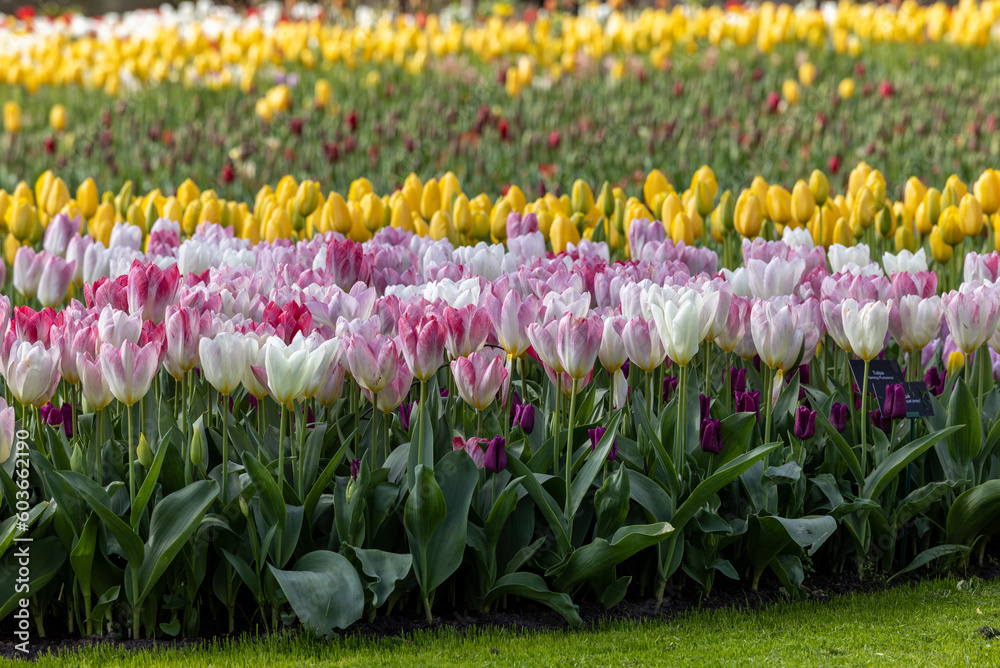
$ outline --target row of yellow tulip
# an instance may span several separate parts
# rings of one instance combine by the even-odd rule
[[[903,42],[944,41],[965,46],[987,46],[1000,17],[1000,2],[963,0],[954,9],[941,2],[926,7],[907,0],[900,6],[842,3],[831,11],[765,3],[756,8],[730,4],[725,8],[676,6],[668,11],[649,9],[636,13],[584,11],[579,17],[543,14],[526,19],[494,16],[484,21],[464,22],[430,16],[418,21],[411,16],[385,14],[370,21],[337,20],[282,21],[270,27],[235,19],[212,25],[210,30],[194,19],[187,25],[169,21],[151,30],[148,25],[126,39],[112,31],[113,39],[96,28],[80,38],[56,24],[45,31],[33,31],[30,23],[0,18],[0,80],[34,90],[43,85],[86,85],[117,94],[124,80],[153,83],[171,79],[217,87],[237,84],[249,89],[258,70],[272,65],[314,67],[324,61],[353,68],[360,63],[394,63],[418,74],[433,60],[456,54],[471,54],[488,63],[525,56],[520,66],[511,68],[506,84],[514,93],[533,79],[536,68],[555,78],[578,67],[581,57],[595,62],[609,56],[648,55],[654,67],[661,67],[677,49],[692,53],[700,42],[756,47],[766,52],[779,43],[830,44],[837,52],[859,54],[865,42]]]
[[[883,174],[862,162],[852,170],[845,193],[831,194],[826,176],[818,170],[789,189],[757,177],[735,197],[728,189],[720,195],[715,173],[706,165],[696,171],[688,188],[677,190],[658,169],[646,176],[641,199],[605,182],[596,197],[587,181],[576,180],[570,194],[559,197],[549,194],[530,202],[516,184],[493,200],[488,194],[466,195],[452,172],[425,182],[411,173],[400,188],[388,195],[378,195],[365,177],[354,180],[345,196],[333,191],[324,195],[316,181],[284,177],[273,189],[265,184],[251,204],[220,199],[213,189],[202,190],[189,178],[171,196],[157,190],[137,195],[130,180],[117,192],[100,193],[92,178],[83,182],[73,195],[64,181],[47,170],[32,187],[22,181],[10,194],[0,189],[0,228],[7,233],[5,253],[9,260],[20,244],[39,243],[49,220],[58,213],[84,218],[89,235],[108,246],[114,224],[125,221],[146,232],[159,217],[179,222],[183,234],[192,235],[199,224],[209,222],[233,227],[234,234],[252,242],[304,237],[335,231],[362,243],[383,227],[390,226],[458,244],[505,241],[508,215],[535,213],[540,230],[556,253],[584,238],[606,240],[611,248],[629,256],[629,230],[633,219],[661,219],[668,236],[678,243],[709,243],[706,227],[713,241],[721,244],[735,232],[742,237],[781,236],[788,230],[805,229],[815,245],[851,245],[869,235],[893,241],[898,250],[915,248],[919,239],[927,236],[934,259],[945,263],[963,238],[980,236],[987,221],[995,228],[1000,222],[1000,175],[991,168],[970,187],[953,174],[939,191],[912,177],[904,184],[902,199],[895,201],[887,195]]]

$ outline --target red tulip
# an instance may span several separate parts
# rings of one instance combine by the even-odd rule
[[[135,259],[129,271],[127,292],[129,312],[133,314],[139,313],[144,320],[151,320],[160,324],[164,319],[167,306],[176,302],[180,281],[179,270],[175,263],[164,271],[152,263],[144,265]]]

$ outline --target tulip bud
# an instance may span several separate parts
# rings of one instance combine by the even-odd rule
[[[35,207],[28,200],[20,199],[15,202],[11,211],[11,216],[9,226],[10,232],[17,241],[25,241],[29,239],[37,221],[37,213]]]
[[[868,175],[866,179],[866,185],[870,190],[876,207],[880,207],[886,196],[886,186],[884,177],[879,170],[872,170]]]
[[[759,202],[762,208],[762,213],[766,202],[767,194],[769,190],[769,186],[763,177],[757,175],[752,181],[749,190],[756,195]]]
[[[249,516],[249,509],[244,497],[241,493],[238,498],[239,506],[241,514],[246,518]]]
[[[391,216],[390,223],[392,227],[411,232],[414,231],[413,220],[410,208],[408,202],[404,197],[399,197],[391,208]],[[329,208],[329,201],[325,210]]]
[[[373,233],[379,229],[383,221],[384,207],[381,199],[374,193],[367,193],[361,201],[361,207],[362,221],[364,226],[368,231]]]
[[[955,204],[957,205],[964,197],[968,193],[968,189],[966,185],[956,174],[952,174],[946,181],[945,186],[952,188],[956,200]]]
[[[693,226],[689,217],[684,212],[680,212],[675,217],[670,226],[670,234],[671,238],[676,245],[683,242],[687,245],[692,245],[694,241],[694,233]]]
[[[714,202],[713,198],[709,194],[708,186],[703,182],[699,181],[695,186],[694,191],[694,196],[695,208],[699,216],[703,217],[711,213]]]
[[[606,218],[610,219],[614,213],[615,201],[609,182],[605,181],[602,187],[600,195],[598,200],[603,214]]]
[[[70,201],[70,195],[67,187],[64,181],[60,178],[55,178],[50,186],[47,190],[44,205],[45,212],[50,218],[60,212],[65,205]]]
[[[878,211],[876,218],[876,225],[880,235],[884,238],[888,239],[893,237],[895,233],[896,225],[895,217],[891,208],[886,206]]]
[[[653,210],[657,210],[658,208],[655,203],[658,197],[665,195],[668,192],[673,191],[664,173],[658,169],[653,169],[647,176],[643,186],[643,197],[648,207]],[[609,184],[605,181],[605,187],[610,188]],[[605,190],[602,186],[602,199]],[[606,212],[605,215],[610,215]]]
[[[196,229],[201,214],[202,202],[198,198],[189,203],[184,212],[181,222],[181,227],[184,233],[189,236],[193,235]]]
[[[740,196],[736,205],[734,223],[736,231],[746,238],[754,238],[760,233],[763,222],[763,216],[759,200],[751,191],[745,190]]]
[[[791,194],[780,185],[771,185],[768,190],[766,200],[768,217],[777,224],[783,225],[789,222],[792,218],[792,212],[791,208],[792,204]]]
[[[829,196],[829,183],[824,173],[818,169],[814,169],[809,178],[809,188],[813,195],[814,201],[818,206],[822,206],[827,200]]]
[[[138,200],[130,205],[126,213],[126,221],[142,230],[145,237],[146,231],[146,218]]]
[[[8,265],[13,265],[18,250],[21,246],[18,240],[14,237],[13,233],[5,236],[4,245],[4,258]]]
[[[506,221],[511,211],[510,203],[506,199],[501,198],[493,210],[490,220],[490,233],[495,240],[502,243],[506,238]]]
[[[834,402],[830,415],[830,423],[840,434],[846,429],[848,414],[847,405],[838,402]]]
[[[794,186],[791,197],[791,209],[792,217],[802,226],[811,219],[815,210],[816,202],[808,185],[805,181],[799,180]]]
[[[668,192],[663,199],[660,211],[660,218],[664,225],[665,229],[669,236],[670,230],[670,225],[677,215],[685,211],[680,197],[674,192]]]
[[[572,212],[577,213],[588,214],[595,206],[593,194],[588,183],[581,179],[577,179],[572,186],[571,195]]]
[[[959,350],[951,352],[947,360],[946,367],[948,377],[949,376],[953,376],[962,370],[965,364],[965,356],[963,352]]]
[[[795,437],[801,440],[806,440],[813,437],[816,431],[816,420],[817,412],[805,406],[800,406],[796,412],[793,428],[793,433]]]
[[[941,196],[941,207],[942,211],[947,208],[953,206],[957,207],[960,201],[954,188],[950,186],[946,186],[943,190]]]
[[[550,239],[553,252],[558,253],[565,251],[568,243],[572,243],[577,246],[580,241],[580,235],[578,230],[569,219],[561,215],[557,215],[553,221],[550,231]]]
[[[929,238],[929,244],[932,256],[937,263],[941,264],[945,264],[951,260],[952,254],[952,247],[943,241],[940,227],[936,226],[932,228]]]
[[[855,203],[854,212],[860,225],[865,228],[870,227],[875,221],[875,200],[871,189],[866,185],[859,190]]]
[[[70,460],[70,466],[71,470],[81,475],[85,473],[85,457],[82,449],[78,443],[74,443],[73,450]]]
[[[854,236],[849,222],[841,216],[833,226],[832,244],[838,244],[850,247],[854,245]]]
[[[915,216],[919,205],[923,202],[927,192],[927,187],[915,176],[910,178],[905,182],[903,202],[906,209],[911,216]]]
[[[723,193],[718,207],[720,223],[725,231],[732,231],[735,229],[735,211],[736,203],[730,191],[728,190]]]
[[[434,213],[441,209],[441,192],[437,180],[431,177],[424,186],[421,202],[421,212],[423,217],[428,220],[432,219]]]
[[[979,202],[984,213],[991,215],[1000,210],[1000,176],[994,169],[986,169],[974,185],[974,192]]]
[[[314,105],[318,108],[327,106],[332,98],[332,87],[326,79],[320,78],[316,82],[314,86]]]
[[[145,436],[141,433],[136,452],[138,460],[143,467],[148,470],[152,464],[154,459],[154,455]]]
[[[457,231],[464,235],[468,235],[472,231],[473,223],[473,219],[471,207],[468,198],[463,194],[459,193],[456,197],[452,206],[452,218]]]
[[[625,233],[625,204],[623,200],[616,198],[615,209],[612,220],[613,225],[612,226],[618,236],[623,237]],[[541,228],[541,220],[540,222],[540,230]]]
[[[293,201],[298,189],[298,185],[295,180],[291,175],[285,175],[278,182],[274,195],[277,202],[280,206],[285,207],[289,202]]]
[[[65,107],[61,104],[56,104],[50,109],[49,116],[49,121],[50,125],[54,131],[60,132],[64,130],[66,126],[66,112]]]
[[[959,207],[959,219],[962,232],[965,236],[974,237],[981,233],[983,226],[983,211],[978,200],[972,195],[967,193],[961,200]]]
[[[432,217],[429,226],[429,234],[432,239],[436,241],[448,238],[448,234],[450,223],[450,218],[446,212],[438,210]]]
[[[949,206],[943,210],[937,226],[940,231],[941,240],[952,246],[959,244],[963,238],[963,232],[959,214],[959,209],[955,206]]]
[[[197,468],[202,463],[204,456],[204,449],[203,438],[200,430],[195,429],[190,442],[190,459],[192,464]]]
[[[522,213],[526,204],[526,199],[523,192],[521,190],[517,185],[512,185],[505,196],[505,198],[509,204],[512,212]]]
[[[896,254],[905,250],[912,252],[916,252],[916,240],[912,231],[907,225],[899,225],[896,230],[894,237],[895,242]]]
[[[189,177],[178,187],[176,197],[182,208],[186,210],[189,204],[200,198],[200,191],[195,183]]]
[[[294,200],[296,212],[303,217],[306,218],[316,210],[319,202],[319,191],[318,184],[314,181],[310,180],[306,180],[299,184]]]
[[[9,101],[4,104],[3,111],[3,123],[5,132],[12,134],[17,134],[21,128],[21,107],[15,102]]]

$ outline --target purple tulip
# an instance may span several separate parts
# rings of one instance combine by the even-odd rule
[[[621,368],[622,374],[627,378],[628,378],[630,366],[630,360],[626,359]]]
[[[862,402],[861,391],[856,382],[852,383],[852,392],[854,407],[854,411],[860,411],[862,406]]]
[[[64,433],[69,440],[74,436],[73,424],[73,409],[70,403],[63,403],[60,409]]]
[[[889,419],[900,419],[906,417],[906,398],[904,386],[900,383],[887,385],[883,409],[885,416]]]
[[[410,419],[414,404],[409,402],[402,402],[399,407],[401,425],[404,431],[408,432],[410,427]]]
[[[63,415],[61,411],[52,404],[52,402],[49,402],[40,408],[40,414],[43,421],[52,426],[58,426],[62,424]]]
[[[258,401],[256,397],[252,395],[248,395],[248,409],[256,411],[258,408]]]
[[[801,440],[806,440],[813,437],[816,431],[816,420],[817,412],[805,406],[801,406],[797,409],[793,430],[793,435]]]
[[[350,474],[353,480],[357,480],[358,475],[361,467],[361,458],[350,460]]]
[[[884,415],[880,409],[876,409],[873,411],[869,411],[869,416],[873,425],[888,434],[892,428],[892,419],[886,415]]]
[[[838,402],[835,402],[832,407],[830,415],[830,422],[839,433],[843,432],[847,425],[848,407],[845,405]]]
[[[711,399],[704,394],[699,394],[700,420],[703,421],[709,417],[710,417],[710,411]]]
[[[507,464],[507,458],[505,446],[505,439],[501,436],[495,436],[489,443],[486,448],[484,464],[485,469],[494,473],[498,473],[506,468]]]
[[[606,432],[606,428],[602,427],[595,427],[597,428],[587,430],[591,443],[591,448],[594,452],[600,441]],[[618,450],[617,447],[617,438],[615,438],[607,456],[607,461],[614,461],[617,457]]]
[[[517,420],[516,415],[517,409],[522,403],[520,396],[516,390],[511,389],[509,403],[510,401],[510,415],[512,423],[516,424]]]
[[[664,403],[669,402],[671,396],[673,392],[677,387],[679,382],[678,378],[673,376],[667,376],[663,378],[662,393],[662,398]]]
[[[701,423],[700,446],[703,451],[715,454],[721,452],[723,445],[721,434],[721,419],[705,418]]]
[[[535,417],[535,407],[531,404],[520,404],[517,408],[514,420],[515,424],[520,427],[524,434],[528,434],[532,433],[534,427]]]
[[[745,392],[746,390],[746,369],[731,367],[729,371],[731,388],[733,394]]]
[[[448,398],[449,394],[449,392],[447,388],[439,388],[439,393],[441,398]]]
[[[760,391],[752,392],[738,392],[735,397],[736,412],[751,412],[758,413],[760,404]]]
[[[945,380],[939,369],[935,366],[928,369],[924,376],[924,381],[927,385],[930,391],[935,395],[939,395],[943,392]]]

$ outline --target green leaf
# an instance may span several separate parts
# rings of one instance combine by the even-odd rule
[[[1000,480],[991,480],[970,489],[959,495],[949,510],[946,523],[947,542],[954,544],[971,544],[981,536],[990,536],[1000,528]]]
[[[286,518],[286,505],[279,484],[263,464],[258,461],[252,454],[247,453],[243,458],[243,462],[249,475],[260,495],[262,507],[267,521],[280,526],[284,525]]]
[[[508,458],[508,470],[514,475],[522,478],[522,484],[528,492],[553,531],[560,550],[563,554],[568,553],[571,549],[571,544],[562,513],[556,511],[557,505],[552,497],[541,485],[537,476],[543,476],[533,472],[518,459]],[[549,475],[542,478],[548,479]]]
[[[587,456],[588,458],[582,469],[578,472],[572,482],[571,498],[572,502],[570,516],[575,516],[595,478],[607,460],[607,456],[614,442],[622,418],[623,410],[615,412],[607,426],[606,431],[595,449]]]
[[[906,466],[943,438],[962,428],[957,426],[952,426],[925,436],[905,446],[898,449],[888,456],[865,480],[862,494],[862,498],[875,499],[889,483],[893,481]]]
[[[107,589],[100,597],[97,602],[93,607],[91,613],[91,621],[98,625],[102,624],[107,610],[118,598],[120,591],[120,586],[114,586]]]
[[[330,460],[326,466],[316,479],[306,497],[304,505],[304,515],[311,523],[313,513],[320,498],[333,477],[337,468],[342,461],[350,442],[351,441],[347,441],[342,444],[340,448]]]
[[[925,550],[916,556],[910,564],[889,578],[890,581],[899,576],[917,569],[934,560],[943,556],[960,553],[969,553],[972,547],[965,545],[958,545],[946,544],[936,546]]]
[[[828,418],[832,402],[832,398],[823,406],[823,410],[817,411],[817,423],[826,433],[841,457],[847,465],[852,474],[860,486],[864,480],[864,475],[857,457],[842,435],[833,427]]]
[[[165,497],[154,508],[150,523],[150,532],[145,549],[145,557],[138,573],[140,594],[137,601],[141,603],[148,595],[160,577],[171,564],[186,542],[192,536],[212,502],[216,499],[219,493],[219,487],[215,481],[202,480],[193,483],[184,488]]]
[[[430,573],[429,556],[430,544],[435,531],[445,519],[447,511],[444,495],[434,476],[434,472],[421,464],[417,464],[414,473],[414,480],[404,509],[404,525],[408,536],[413,565],[421,589],[426,593],[432,591]]]
[[[136,495],[135,502],[130,511],[130,523],[133,529],[137,529],[145,507],[152,495],[169,447],[169,436],[165,441],[158,444],[158,448],[144,481]],[[176,427],[171,428],[176,432]]]
[[[664,540],[674,531],[673,527],[664,521],[651,524],[621,527],[612,537],[610,541],[598,537],[593,542],[574,551],[554,584],[557,589],[565,590],[580,582],[595,576],[605,570],[616,566],[638,552]]]
[[[39,594],[44,586],[55,577],[66,561],[67,553],[57,537],[49,536],[28,543],[22,543],[6,555],[0,563],[0,619],[4,619],[20,605],[20,600],[24,595],[24,591],[18,591],[18,585],[25,586],[34,595]],[[17,583],[21,557],[18,550],[23,546],[29,550],[30,558],[30,571],[27,582]]]
[[[576,627],[582,626],[583,622],[579,615],[579,608],[566,593],[551,592],[548,588],[544,580],[540,575],[533,573],[511,573],[498,579],[485,598],[487,604],[506,594],[510,594],[539,602],[563,616],[571,626]]]
[[[517,477],[510,481],[495,501],[488,514],[484,527],[491,549],[495,551],[498,539],[507,519],[514,510],[518,500],[519,486],[524,477]]]
[[[412,567],[412,554],[393,553],[375,549],[352,548],[361,564],[364,572],[373,581],[368,584],[368,588],[374,595],[373,604],[376,608],[385,603],[396,588],[398,582],[406,578]]]
[[[416,466],[422,465],[433,471],[435,466],[434,459],[435,446],[434,435],[434,424],[437,420],[437,403],[432,399],[432,394],[437,392],[436,383],[425,383],[426,399],[424,405],[420,405],[417,413],[411,416],[411,441],[408,453],[407,476],[407,484],[411,489],[416,482]],[[418,461],[421,455],[419,430],[423,435],[423,447],[422,460]],[[421,423],[423,427],[421,431],[420,427]]]
[[[790,545],[794,544],[803,549],[809,548],[808,554],[813,555],[837,529],[837,521],[830,516],[797,518],[791,519],[772,516],[756,516],[756,531],[752,532],[747,546],[754,573],[753,586],[756,590],[760,575],[770,562]]]
[[[242,580],[257,600],[261,600],[260,584],[257,576],[250,565],[240,556],[232,553],[226,550],[222,550],[223,554],[239,575]]]
[[[280,570],[269,564],[270,571],[274,576],[292,608],[303,625],[320,635],[331,638],[335,628],[344,629],[362,617],[364,605],[362,583],[355,569],[347,559],[341,555],[331,551],[319,550],[305,555],[297,562],[294,570]]]
[[[110,508],[110,500],[106,492],[100,485],[89,478],[73,471],[62,471],[57,474],[64,477],[75,489],[80,496],[100,518],[117,539],[126,559],[133,568],[138,568],[143,563],[145,554],[142,541],[136,532]]]
[[[948,405],[946,427],[954,428],[947,441],[949,454],[960,466],[965,467],[975,459],[982,446],[982,426],[981,417],[977,409],[976,402],[964,380],[960,378],[950,398]]]
[[[96,547],[96,541],[98,532],[99,520],[97,514],[91,514],[81,532],[79,538],[70,555],[70,562],[77,579],[81,591],[89,593],[91,589],[91,574]]]

